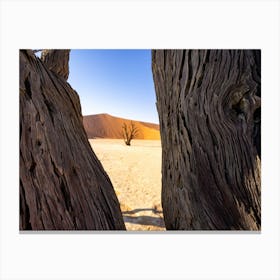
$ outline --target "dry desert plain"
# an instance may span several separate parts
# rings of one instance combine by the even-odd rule
[[[122,139],[89,139],[91,146],[105,169],[111,180],[119,200],[125,223],[127,230],[137,231],[154,230],[165,230],[161,205],[161,144],[160,140],[143,140],[133,139],[130,146],[126,146]]]

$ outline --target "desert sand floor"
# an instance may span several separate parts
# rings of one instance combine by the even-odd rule
[[[131,146],[126,146],[123,140],[115,139],[89,139],[90,144],[109,176],[111,180],[119,200],[125,223],[127,230],[165,230],[161,205],[161,144],[160,140],[132,140]]]

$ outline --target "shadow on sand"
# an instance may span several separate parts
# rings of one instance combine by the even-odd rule
[[[123,211],[123,216],[125,223],[129,223],[147,226],[154,226],[162,228],[165,228],[164,220],[163,219],[159,214],[162,214],[162,211],[160,211],[154,208],[138,208],[140,209],[136,209],[127,211]],[[147,211],[151,211],[152,213],[150,214],[154,215],[158,215],[156,216],[143,215],[139,216],[131,216],[141,212],[145,212],[145,215]]]
[[[158,210],[155,208],[139,208],[137,209],[126,211],[121,212],[124,214],[135,214],[139,212],[147,211],[151,211],[155,214],[162,214],[163,212],[159,210]]]
[[[155,226],[165,228],[164,222],[162,218],[158,218],[149,216],[141,216],[135,217],[127,216],[123,216],[125,224],[126,223],[130,223],[143,225],[150,226]]]

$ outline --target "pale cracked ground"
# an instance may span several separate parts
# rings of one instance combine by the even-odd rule
[[[161,205],[161,144],[160,140],[132,140],[131,146],[126,146],[123,140],[115,139],[89,139],[90,144],[109,176],[111,180],[119,200],[125,223],[127,230],[165,230]]]

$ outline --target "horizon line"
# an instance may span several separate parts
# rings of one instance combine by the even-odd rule
[[[159,125],[159,122],[145,121],[135,119],[131,119],[126,117],[117,116],[107,113],[95,113],[93,114],[85,114],[87,115],[82,114],[83,117],[98,115],[108,115],[112,117],[119,118],[126,120],[140,122],[146,123],[150,123]]]

